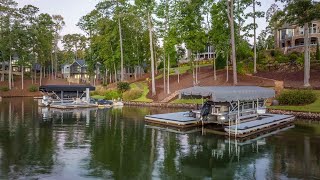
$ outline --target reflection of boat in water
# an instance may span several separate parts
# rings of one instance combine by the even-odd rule
[[[197,96],[209,98],[200,110],[195,110],[188,112],[182,112],[163,114],[147,115],[145,118],[147,122],[177,127],[192,127],[212,125],[223,127],[221,131],[230,136],[243,137],[254,135],[254,134],[284,126],[293,122],[295,116],[289,115],[267,114],[266,111],[266,102],[268,98],[273,98],[275,95],[275,90],[268,88],[264,88],[253,86],[238,86],[220,87],[217,86],[213,87],[193,87],[181,90],[180,92],[180,96]]]

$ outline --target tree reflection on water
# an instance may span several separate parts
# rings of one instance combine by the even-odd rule
[[[312,179],[320,177],[320,127],[319,123],[298,122],[294,128],[283,131],[273,135],[245,143],[235,142],[234,140],[208,133],[199,132],[187,133],[176,133],[146,125],[143,117],[147,114],[178,111],[174,109],[147,108],[137,107],[126,107],[118,109],[86,109],[66,111],[38,108],[36,101],[29,98],[3,99],[0,105],[0,179],[33,178],[56,179],[89,179],[93,178],[112,179],[202,179],[206,178],[221,179],[267,179],[300,178]]]

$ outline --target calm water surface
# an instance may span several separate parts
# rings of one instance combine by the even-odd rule
[[[12,98],[14,99],[4,99],[0,104],[0,179],[320,179],[320,123],[298,122],[295,127],[261,139],[243,143],[235,143],[223,137],[201,131],[192,133],[175,133],[146,126],[143,118],[146,114],[178,111],[174,109],[145,108],[137,107],[125,107],[121,109],[95,109],[69,112],[55,111],[38,108],[37,103],[32,99]]]

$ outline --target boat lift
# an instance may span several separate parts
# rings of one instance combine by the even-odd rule
[[[248,136],[264,130],[268,130],[291,122],[294,120],[294,116],[288,115],[266,114],[266,100],[275,96],[275,91],[270,88],[265,88],[254,86],[209,86],[203,87],[197,86],[186,89],[180,90],[179,98],[186,96],[194,96],[207,98],[207,101],[200,110],[196,110],[189,112],[180,112],[167,114],[147,115],[145,118],[148,122],[175,126],[186,127],[186,125],[191,126],[204,126],[208,124],[214,124],[222,126],[227,136],[243,137]]]

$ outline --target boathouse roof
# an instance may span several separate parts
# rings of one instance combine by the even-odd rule
[[[188,96],[193,95],[195,96],[210,97],[212,101],[217,102],[225,102],[240,101],[251,100],[264,99],[271,98],[275,96],[275,92],[274,90],[270,88],[266,88],[255,86],[197,86],[188,88],[179,91],[181,98],[181,95]]]
[[[86,88],[89,88],[90,91],[94,91],[95,89],[95,87],[90,85],[44,85],[39,87],[39,91],[46,92],[50,92],[54,91],[57,92],[61,91],[70,92],[81,92],[86,91]]]

